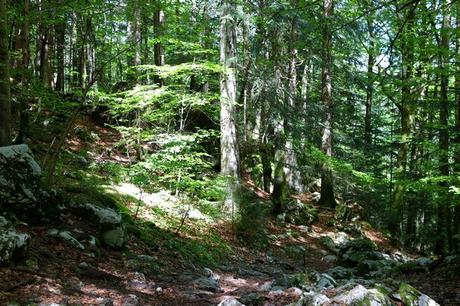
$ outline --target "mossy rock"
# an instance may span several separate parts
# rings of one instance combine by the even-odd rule
[[[428,296],[422,293],[421,292],[410,285],[406,283],[402,283],[399,288],[398,293],[399,297],[403,302],[406,306],[438,306],[440,305]]]

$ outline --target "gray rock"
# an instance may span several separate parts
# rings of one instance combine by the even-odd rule
[[[341,305],[359,305],[382,306],[391,306],[392,302],[386,294],[377,289],[373,289],[367,290],[363,285],[357,285],[352,289],[339,295],[335,297],[331,300],[333,303],[337,303]]]
[[[239,302],[239,301],[234,298],[228,298],[220,302],[217,306],[243,306],[245,305]]]
[[[48,235],[53,237],[57,237],[62,239],[74,247],[78,249],[84,250],[85,248],[83,244],[81,243],[75,238],[73,236],[69,231],[60,231],[56,229],[51,229],[48,231]]]
[[[140,303],[139,299],[136,295],[132,294],[129,295],[123,298],[123,306],[136,306],[140,305]]]
[[[316,281],[315,287],[321,290],[326,289],[334,288],[337,284],[337,283],[334,279],[334,278],[329,275],[325,273],[322,273],[318,278],[317,283]]]
[[[314,292],[315,291],[311,291],[306,293],[305,293],[297,303],[293,304],[293,306],[316,306],[327,305],[330,301],[330,299],[326,296],[320,293]]]
[[[2,147],[0,147],[0,155],[7,159],[12,159],[26,163],[32,172],[33,176],[41,176],[42,172],[40,167],[38,163],[34,160],[33,155],[31,151],[28,146],[24,144],[19,144],[21,145],[17,145]]]
[[[26,251],[30,238],[28,234],[15,232],[17,231],[13,229],[4,229],[0,231],[0,265],[8,265],[11,261],[16,255],[20,256]]]
[[[400,285],[400,286],[396,297],[400,299],[407,306],[439,306],[439,304],[428,296],[422,293],[413,287],[404,283]]]
[[[328,270],[326,273],[336,279],[346,279],[352,276],[354,272],[354,270],[352,269],[348,269],[344,267],[340,266],[336,266]]]
[[[249,294],[244,296],[240,298],[241,303],[245,304],[243,305],[254,306],[263,305],[266,298],[256,293],[249,293]]]
[[[257,290],[260,291],[269,291],[271,290],[273,285],[273,281],[269,281],[265,282],[261,285],[259,286]]]
[[[426,257],[421,257],[416,260],[416,263],[421,266],[427,266],[433,263],[433,262],[430,258]]]
[[[322,261],[326,262],[327,263],[333,263],[337,261],[337,256],[333,255],[326,255],[328,256],[324,256],[322,259]]]
[[[353,305],[353,304],[364,300],[368,294],[368,290],[364,287],[362,285],[358,285],[349,291],[341,294],[340,295],[333,298],[332,301],[340,304],[341,303],[345,305]]]
[[[113,228],[117,227],[121,225],[122,219],[121,215],[112,209],[104,207],[100,207],[89,203],[87,203],[82,207],[87,211],[91,212],[96,219],[103,228]]]
[[[113,300],[112,300],[109,298],[97,298],[96,301],[97,305],[100,306],[113,306],[114,304],[113,305]]]
[[[124,246],[126,238],[126,234],[123,228],[121,227],[117,227],[117,228],[110,230],[106,231],[102,236],[102,239],[103,243],[113,248],[121,248]]]
[[[42,172],[39,165],[34,159],[32,153],[27,145],[15,145],[13,146],[0,147],[0,208],[3,213],[13,215],[30,223],[39,221],[49,216],[51,210],[54,206],[50,196],[42,187],[41,180],[41,176]]]
[[[222,289],[221,289],[218,281],[212,278],[206,277],[203,277],[196,279],[193,283],[195,287],[200,289],[212,292],[222,292]]]

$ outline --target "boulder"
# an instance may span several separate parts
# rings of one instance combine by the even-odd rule
[[[218,306],[243,306],[245,305],[239,302],[239,301],[234,298],[228,298],[226,299],[225,299],[218,304]]]
[[[197,279],[193,282],[193,283],[196,288],[212,292],[222,292],[222,289],[221,289],[218,281],[212,278],[208,277],[202,277]]]
[[[77,240],[69,231],[63,230],[65,231],[60,231],[56,229],[50,229],[47,234],[50,236],[59,238],[65,241],[69,244],[78,249],[83,250],[85,249],[84,245]]]
[[[328,305],[330,301],[330,299],[326,296],[320,293],[314,292],[315,291],[311,291],[306,293],[305,293],[298,302],[291,304],[291,306],[315,306]]]
[[[263,296],[259,295],[256,293],[249,293],[249,294],[242,297],[241,297],[240,301],[245,305],[250,306],[255,306],[264,305],[265,298]]]
[[[334,278],[329,275],[325,273],[323,273],[318,275],[317,276],[317,280],[315,286],[317,288],[323,290],[323,289],[327,289],[334,288],[337,284],[337,283],[334,279]]]
[[[118,227],[107,231],[102,234],[102,242],[106,245],[113,248],[118,249],[122,248],[124,245],[126,241],[126,235],[125,231],[122,227]]]
[[[326,273],[336,279],[346,279],[350,277],[354,274],[355,271],[353,269],[349,269],[341,266],[337,266],[328,270]]]
[[[16,216],[22,220],[32,223],[40,222],[45,217],[49,210],[53,207],[50,195],[42,188],[41,181],[41,176],[42,172],[39,165],[34,159],[31,151],[26,144],[12,146],[0,147],[0,208],[3,213]]]
[[[352,289],[337,296],[332,299],[332,302],[341,305],[362,305],[385,306],[391,306],[392,304],[390,300],[387,296],[376,289],[367,290],[363,285],[357,285]]]
[[[18,233],[15,229],[11,228],[4,227],[0,229],[0,265],[8,265],[15,257],[19,257],[23,255],[27,248],[29,241],[29,235],[24,233]],[[2,216],[2,222],[5,220]]]
[[[407,306],[439,306],[439,304],[428,296],[422,293],[413,287],[406,283],[402,283],[399,288],[398,292],[393,296],[400,300]]]
[[[121,225],[122,221],[121,215],[111,208],[101,207],[93,204],[87,203],[80,207],[90,214],[91,218],[98,223],[101,229],[113,229]]]

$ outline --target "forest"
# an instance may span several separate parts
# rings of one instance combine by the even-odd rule
[[[328,306],[336,305],[413,306],[460,305],[460,0],[0,0],[0,305],[217,305],[222,306],[255,305]]]

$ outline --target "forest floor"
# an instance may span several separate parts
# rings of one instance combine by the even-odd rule
[[[173,195],[162,193],[141,193],[139,188],[125,182],[109,182],[104,190],[111,196],[121,198],[126,207],[125,214],[130,215],[133,231],[122,250],[115,250],[100,246],[83,250],[70,246],[67,241],[48,235],[49,230],[54,228],[67,229],[81,242],[89,235],[97,236],[98,229],[89,221],[64,210],[56,222],[45,226],[18,225],[17,229],[31,235],[31,243],[26,259],[11,267],[0,268],[0,305],[203,305],[215,305],[230,297],[247,300],[246,305],[284,305],[297,301],[301,293],[300,289],[278,286],[286,277],[310,269],[323,273],[335,265],[326,258],[332,253],[322,244],[323,237],[331,237],[339,234],[339,230],[326,224],[334,217],[332,211],[319,209],[319,220],[310,226],[299,226],[288,224],[279,224],[268,215],[257,221],[264,225],[264,245],[251,245],[235,235],[235,226],[229,221],[219,221],[198,210],[187,210],[187,218],[182,218],[180,211],[174,216],[163,204],[174,206]],[[435,266],[431,269],[418,270],[407,274],[401,274],[400,278],[432,297],[442,305],[459,305],[460,277],[448,278]],[[98,135],[98,140],[91,147],[76,138],[69,141],[69,152],[79,152],[83,149],[94,152],[93,158],[122,163],[127,163],[126,158],[110,149],[118,139],[117,132],[93,125],[88,128]],[[397,250],[382,233],[367,227],[363,233],[381,249],[389,252]],[[259,198],[258,206],[270,205],[267,194],[255,187],[248,180],[247,185]],[[73,180],[77,187],[81,183],[73,176],[60,183],[64,185]],[[87,194],[94,190],[82,188],[75,191],[75,186],[72,192]],[[144,202],[139,206],[138,197]],[[209,279],[216,279],[217,285]]]

